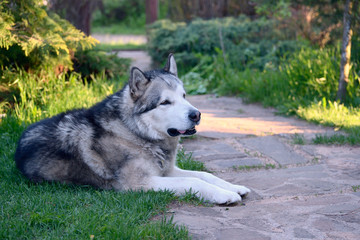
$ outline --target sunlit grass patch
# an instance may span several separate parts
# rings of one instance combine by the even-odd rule
[[[120,88],[126,78],[119,79],[115,79],[112,81],[106,81],[99,76],[96,78],[89,79],[89,82],[83,83],[79,74],[74,73],[69,76],[62,75],[58,76],[51,74],[44,76],[39,76],[20,71],[18,78],[14,79],[13,84],[16,84],[20,92],[19,94],[20,98],[15,100],[16,103],[14,107],[13,114],[17,117],[19,121],[29,123],[37,121],[43,118],[52,116],[71,109],[88,107],[103,99],[108,95],[113,93]]]
[[[360,109],[358,108],[348,107],[342,104],[335,102],[328,101],[324,98],[320,102],[314,103],[309,106],[305,107],[301,107],[297,110],[297,114],[301,117],[307,119],[305,120],[311,121],[322,124],[327,126],[331,126],[341,128],[360,127]]]
[[[323,135],[317,135],[313,141],[314,143],[319,144],[352,144],[352,145],[360,143],[360,108],[348,107],[342,104],[335,102],[328,101],[324,98],[323,100],[312,104],[306,107],[300,107],[297,111],[297,113],[300,117],[312,122],[319,123],[326,126],[330,126],[335,128],[335,130],[343,130],[346,134],[337,134],[329,136]]]

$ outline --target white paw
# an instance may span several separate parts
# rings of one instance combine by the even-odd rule
[[[215,193],[214,194],[210,200],[212,203],[221,204],[230,204],[238,202],[242,200],[241,196],[238,194],[237,193],[225,190],[221,191],[219,191]]]
[[[251,190],[243,186],[239,185],[232,185],[233,189],[233,191],[237,193],[241,196],[246,196],[249,192],[250,194]]]

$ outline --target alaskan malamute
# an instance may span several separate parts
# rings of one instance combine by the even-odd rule
[[[144,72],[135,67],[132,68],[128,84],[121,90],[110,96],[101,102],[88,109],[73,110],[38,122],[28,127],[22,135],[17,148],[15,156],[16,165],[25,176],[34,182],[49,181],[89,185],[104,189],[113,189],[117,190],[138,189],[170,190],[180,195],[191,189],[199,196],[210,202],[220,204],[230,204],[241,200],[241,195],[246,195],[250,190],[245,187],[232,184],[218,178],[211,174],[204,172],[182,170],[175,166],[175,162],[179,138],[183,135],[191,135],[196,133],[195,127],[200,121],[200,112],[185,99],[185,91],[182,84],[177,75],[177,68],[174,56],[170,54],[164,69]]]

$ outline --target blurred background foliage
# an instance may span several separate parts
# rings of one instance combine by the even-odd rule
[[[337,92],[339,85],[342,37],[343,33],[345,1],[327,0],[177,0],[77,0],[5,0],[0,3],[0,62],[1,66],[0,97],[3,106],[16,93],[17,85],[8,74],[23,71],[37,75],[47,75],[49,71],[56,73],[47,79],[64,74],[69,77],[73,72],[78,73],[83,82],[96,78],[99,74],[107,79],[127,76],[130,61],[126,59],[119,59],[113,49],[119,50],[122,46],[98,44],[91,34],[144,34],[148,40],[146,46],[135,47],[145,49],[152,58],[154,67],[162,66],[164,60],[170,52],[175,53],[181,76],[188,91],[194,94],[212,93],[222,95],[238,95],[249,101],[260,101],[266,106],[272,106],[287,114],[298,114],[298,109],[320,103],[337,101]],[[360,103],[359,77],[360,73],[359,2],[348,0],[352,4],[351,39],[351,57],[349,67],[349,76],[346,89],[346,98],[342,102],[345,106],[357,108]],[[156,11],[155,22],[150,25],[148,21],[149,6],[155,6]]]
[[[187,24],[182,22],[176,23],[166,20],[159,21],[152,25],[150,29],[149,42],[148,47],[150,56],[157,62],[161,62],[165,57],[168,52],[175,52],[179,63],[184,65],[185,72],[190,67],[195,65],[200,62],[201,55],[215,55],[220,49],[228,62],[229,66],[242,70],[248,67],[262,70],[266,67],[273,67],[278,65],[280,58],[284,57],[290,53],[309,45],[308,41],[298,40],[290,36],[294,34],[286,29],[276,29],[277,22],[274,20],[269,20],[265,18],[260,18],[252,20],[248,17],[242,15],[236,18],[232,17],[214,19],[208,20],[196,19]]]
[[[238,94],[250,100],[262,101],[271,106],[280,106],[284,112],[292,113],[296,112],[296,106],[302,106],[324,98],[330,101],[335,101],[340,73],[340,65],[341,55],[340,46],[342,42],[343,26],[344,2],[331,0],[314,1],[310,0],[295,0],[217,1],[176,0],[168,11],[168,19],[160,20],[150,26],[148,52],[155,62],[161,62],[169,52],[174,52],[190,91],[196,93]],[[355,0],[353,6],[351,27],[353,31],[351,54],[351,65],[345,103],[356,107],[360,102],[359,77],[360,70],[359,45],[359,7]]]

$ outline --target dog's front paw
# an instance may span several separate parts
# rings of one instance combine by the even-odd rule
[[[237,193],[241,196],[243,197],[247,195],[247,194],[251,192],[251,190],[243,186],[239,185],[232,185],[233,189],[233,191]]]
[[[224,204],[226,205],[238,202],[242,200],[241,196],[240,195],[230,191],[225,190],[220,192],[214,194],[214,195],[210,201],[213,203],[220,204]]]

